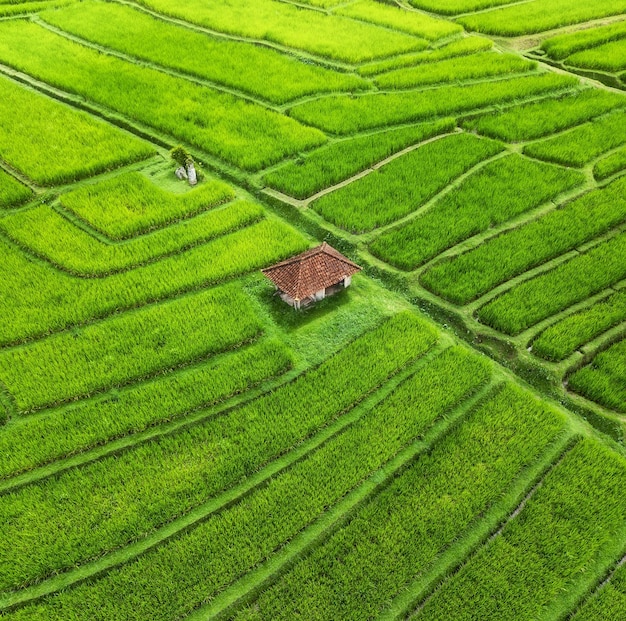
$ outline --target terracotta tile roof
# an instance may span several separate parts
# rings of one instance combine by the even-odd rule
[[[321,290],[336,284],[345,278],[359,272],[362,268],[351,261],[325,242],[323,244],[261,271],[282,291],[286,293],[295,300],[302,300]]]

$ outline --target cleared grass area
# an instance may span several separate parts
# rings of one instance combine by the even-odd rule
[[[78,619],[108,619],[118,614],[129,620],[140,620],[148,616],[156,621],[186,615],[200,604],[210,601],[233,580],[262,562],[331,506],[408,444],[423,436],[432,424],[448,414],[488,379],[489,373],[484,362],[460,347],[446,351],[399,386],[391,395],[313,453],[270,481],[268,485],[200,524],[192,530],[88,585],[84,585],[26,608],[9,618],[36,620],[57,616]],[[136,585],[133,594],[129,593],[128,584]]]
[[[140,0],[140,4],[166,15],[180,18],[195,24],[229,34],[276,43],[340,61],[355,63],[386,57],[399,53],[423,49],[424,42],[407,34],[395,32],[372,24],[362,23],[340,16],[323,14],[317,11],[307,11],[287,3],[278,3],[273,0],[232,0],[226,3],[221,0],[190,0],[182,4],[174,4],[169,0]]]
[[[604,447],[597,440],[587,439],[579,442],[547,476],[518,516],[507,524],[502,532],[488,543],[433,595],[413,618],[434,621],[454,619],[460,621],[472,619],[499,619],[516,620],[536,618],[548,609],[554,611],[560,599],[574,591],[584,593],[603,572],[602,565],[608,555],[618,555],[620,532],[623,532],[626,503],[620,491],[626,483],[626,464],[623,457]]]
[[[149,157],[156,152],[151,145],[92,117],[20,86],[5,77],[0,77],[0,117],[11,121],[0,124],[0,158],[40,185],[49,185],[73,181]],[[0,36],[0,47],[5,40]],[[1,22],[1,27],[10,22]]]
[[[4,171],[0,169],[0,209],[17,206],[29,200],[33,195],[32,191],[15,178]]]
[[[49,337],[24,346],[0,351],[0,378],[7,387],[21,411],[27,411],[128,383],[153,374],[229,348],[259,335],[262,327],[249,300],[237,285],[227,285],[165,303],[146,307],[135,312],[118,315],[110,319]]]
[[[457,20],[467,29],[493,35],[514,36],[535,33],[558,28],[591,20],[620,14],[626,12],[626,0],[595,0],[589,3],[578,0],[551,0],[549,7],[541,0],[533,1],[502,8],[498,10],[461,17]]]
[[[327,138],[320,132],[303,126],[292,119],[256,104],[216,90],[165,74],[160,71],[105,55],[60,36],[34,23],[17,20],[0,22],[0,61],[45,82],[88,99],[178,138],[232,164],[245,169],[256,170],[301,150],[323,144]],[[20,53],[28,48],[28,56]],[[46,169],[50,162],[45,159]]]
[[[405,32],[432,41],[462,32],[462,27],[456,24],[421,13],[408,11],[393,4],[386,4],[370,0],[358,0],[358,1],[338,8],[333,13],[370,22]]]
[[[221,208],[207,211],[194,217],[128,241],[114,244],[102,242],[76,226],[48,205],[40,205],[8,216],[0,220],[0,230],[21,247],[70,272],[84,276],[103,276],[130,269],[148,263],[209,241],[260,221],[264,216],[264,210],[260,205],[245,201],[238,201]]]
[[[467,252],[433,266],[421,278],[422,284],[430,290],[448,300],[458,304],[465,304],[511,278],[576,247],[594,237],[608,231],[626,220],[626,179],[621,179],[601,190],[592,191],[558,209],[550,212],[531,222],[496,237]],[[578,180],[584,182],[582,176]],[[522,195],[526,194],[518,189]]]
[[[578,302],[582,301],[626,277],[626,265],[623,259],[626,252],[626,234],[622,233],[608,241],[563,263],[547,272],[515,286],[510,290],[488,303],[477,311],[477,317],[483,322],[506,334],[514,335]]]
[[[451,58],[460,57],[488,50],[492,48],[493,44],[491,40],[486,38],[475,36],[467,36],[455,40],[434,49],[400,56],[393,58],[365,65],[358,69],[359,74],[365,76],[371,76],[397,69],[407,67],[413,67],[417,65],[435,62]]]
[[[290,112],[291,116],[303,122],[336,134],[345,135],[366,129],[416,121],[468,111],[495,104],[518,100],[575,86],[577,82],[576,78],[550,73],[463,86],[448,86],[437,89],[435,97],[432,90],[410,92],[373,94],[354,97],[331,96],[294,106]]]
[[[527,466],[533,463],[563,430],[564,422],[562,416],[513,386],[504,386],[474,410],[469,416],[361,510],[323,545],[297,564],[274,585],[261,594],[249,607],[233,617],[247,621],[261,619],[295,619],[302,610],[315,611],[316,619],[371,619],[381,613],[395,595],[432,567],[437,558],[494,504]]]
[[[524,153],[536,158],[566,165],[581,167],[602,154],[626,142],[626,111],[617,111],[560,135],[524,147]]]
[[[566,59],[565,64],[586,69],[597,69],[612,72],[617,72],[626,68],[626,40],[622,39],[601,45],[588,50],[581,51],[574,54]]]
[[[583,345],[613,327],[626,320],[626,291],[620,291],[588,308],[569,316],[550,326],[544,331],[532,343],[532,350],[534,354],[547,360],[558,361],[565,359]]]
[[[82,2],[78,12],[74,6],[40,14],[43,20],[66,31],[90,41],[163,66],[168,67],[281,104],[303,96],[321,92],[362,90],[369,88],[368,84],[357,76],[333,71],[317,66],[303,63],[294,57],[268,48],[204,34],[173,25],[127,6],[98,2]]]
[[[626,340],[621,340],[613,345],[608,349],[598,354],[588,365],[583,367],[570,376],[568,382],[568,388],[611,409],[624,413],[626,412]]]
[[[379,88],[388,89],[405,89],[425,85],[475,79],[530,71],[536,68],[538,63],[526,60],[517,55],[492,52],[486,52],[444,60],[438,62],[419,65],[415,67],[393,70],[375,78],[374,82]]]
[[[434,123],[396,129],[361,137],[347,139],[319,149],[264,176],[262,180],[265,184],[295,198],[304,199],[327,187],[331,186],[342,181],[403,149],[439,134],[453,131],[455,127],[454,119],[443,119]]]
[[[436,330],[411,313],[405,312],[393,317],[351,343],[322,364],[292,382],[230,412],[116,455],[0,496],[0,553],[4,560],[0,574],[1,588],[19,586],[74,565],[143,536],[240,481],[322,428],[362,400],[391,376],[428,351],[437,340]],[[32,546],[33,535],[38,541],[36,549]]]
[[[86,222],[93,228],[112,240],[123,240],[198,214],[207,209],[232,200],[236,194],[230,186],[218,179],[209,179],[194,189],[181,194],[174,194],[158,187],[143,175],[136,172],[129,172],[89,185],[84,185],[60,196],[61,205]]]
[[[607,156],[596,163],[593,170],[594,176],[597,180],[603,180],[613,175],[626,169],[626,146]]]
[[[584,183],[584,176],[555,166],[547,166],[514,154],[491,162],[462,182],[460,186],[445,196],[424,213],[404,225],[383,234],[370,245],[370,250],[378,257],[400,269],[411,270],[456,244],[470,237],[537,207],[561,193]]]
[[[624,107],[626,102],[623,96],[603,90],[589,88],[582,91],[566,95],[556,99],[546,99],[511,108],[507,110],[482,116],[463,122],[462,127],[491,137],[511,142],[515,142],[536,139],[568,128],[608,112],[616,108]]]
[[[46,464],[52,461],[87,450],[128,434],[138,433],[152,426],[178,418],[191,411],[214,406],[236,394],[245,392],[263,380],[277,376],[290,368],[292,363],[291,355],[285,346],[274,340],[263,340],[258,343],[218,358],[209,360],[165,375],[161,374],[149,381],[109,392],[102,397],[54,409],[39,415],[16,418],[0,429],[0,478],[5,478]]]
[[[59,330],[75,324],[103,317],[120,310],[131,308],[178,293],[220,282],[259,269],[304,250],[308,244],[301,234],[277,219],[266,219],[254,225],[132,271],[96,280],[77,279],[40,262],[33,261],[0,238],[0,244],[3,260],[0,264],[0,272],[7,294],[0,297],[0,343],[6,344]]]
[[[396,159],[368,175],[313,202],[310,206],[324,218],[336,225],[355,233],[362,233],[392,222],[416,210],[426,201],[449,184],[454,179],[482,161],[498,153],[502,148],[500,144],[465,134],[456,134],[424,145]]]
[[[558,60],[562,60],[575,53],[602,45],[615,40],[626,38],[626,20],[624,21],[615,23],[556,36],[550,38],[542,43],[541,48],[552,58]]]

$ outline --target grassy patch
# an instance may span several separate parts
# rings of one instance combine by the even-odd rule
[[[73,181],[149,157],[155,152],[152,146],[84,113],[75,110],[24,88],[4,77],[0,77],[0,117],[11,120],[0,125],[0,157],[12,166],[40,185],[50,185]]]
[[[367,83],[354,75],[332,71],[315,65],[306,64],[291,56],[268,48],[200,33],[168,23],[126,6],[97,2],[82,2],[78,11],[75,6],[42,13],[42,19],[77,36],[135,57],[168,67],[281,104],[296,98],[320,92],[361,90],[368,88]]]
[[[371,244],[370,249],[377,256],[397,267],[406,270],[414,269],[443,251],[470,237],[537,207],[561,193],[584,183],[584,176],[557,167],[544,165],[515,154],[490,163],[464,181],[456,190],[449,193],[424,213],[404,225],[383,234]]]
[[[500,535],[494,538],[473,557],[427,601],[415,618],[436,621],[453,618],[459,621],[474,619],[504,619],[511,620],[536,618],[549,607],[553,609],[555,602],[575,590],[584,593],[603,572],[602,565],[607,547],[615,550],[626,507],[620,488],[626,483],[626,464],[623,458],[610,451],[594,440],[583,440],[548,475],[519,515],[508,523]]]
[[[626,341],[622,340],[616,343],[606,350],[600,353],[587,365],[575,372],[569,379],[568,388],[577,392],[596,402],[619,412],[626,413]]]
[[[590,88],[555,99],[546,99],[519,106],[500,112],[496,112],[463,122],[463,127],[491,137],[513,142],[536,139],[568,128],[625,105],[624,97],[615,93]]]
[[[32,191],[15,178],[4,171],[0,169],[0,209],[17,206],[25,202],[34,195]]]
[[[395,480],[377,497],[360,510],[322,546],[298,563],[274,585],[261,594],[251,605],[232,618],[249,620],[268,619],[294,619],[301,610],[315,610],[319,619],[372,619],[383,611],[394,596],[430,568],[440,554],[461,536],[466,529],[495,503],[525,467],[534,462],[563,428],[563,417],[517,389],[507,385],[477,408],[458,426]],[[466,369],[460,368],[461,378]]]
[[[538,219],[496,237],[467,252],[434,266],[422,276],[421,281],[427,288],[445,298],[458,304],[465,304],[519,274],[574,248],[598,235],[606,232],[626,219],[626,182],[620,180],[601,190],[592,191],[558,209],[550,212]],[[526,193],[520,191],[520,195],[526,198]],[[563,182],[569,175],[563,174]]]
[[[103,276],[130,269],[198,245],[258,222],[264,218],[264,212],[260,205],[245,201],[237,201],[219,209],[211,210],[173,225],[121,243],[111,244],[102,242],[76,226],[46,204],[8,216],[0,220],[0,230],[17,243],[54,264],[73,273],[91,276]]]
[[[228,413],[124,452],[0,497],[0,554],[5,561],[0,572],[1,587],[17,586],[73,565],[142,536],[194,507],[253,473],[270,460],[288,451],[360,401],[389,377],[426,352],[437,339],[436,330],[410,313],[403,313],[393,317],[351,344],[317,368],[301,376],[296,380]],[[36,550],[31,547],[34,532],[38,542]]]
[[[626,319],[626,291],[619,291],[610,296],[577,313],[571,315],[550,326],[535,339],[532,344],[532,350],[534,354],[548,360],[555,361],[563,360],[583,345]]]
[[[602,154],[626,142],[626,111],[617,111],[560,135],[526,146],[523,152],[533,157],[566,165],[581,167]]]
[[[409,146],[439,134],[452,131],[456,125],[452,119],[445,119],[433,123],[401,128],[356,138],[351,138],[319,149],[264,176],[262,181],[269,186],[296,198],[304,199],[357,173]]]
[[[412,212],[456,178],[477,164],[499,152],[502,148],[498,143],[464,134],[457,134],[426,144],[396,159],[359,180],[322,197],[313,202],[311,207],[328,221],[356,233],[362,233],[392,222]]]
[[[478,318],[485,323],[506,334],[514,335],[576,303],[586,299],[626,277],[626,266],[623,259],[626,248],[626,234],[623,233],[584,253],[577,256],[547,272],[520,284],[488,303],[477,311]]]
[[[20,409],[25,411],[131,382],[161,370],[175,367],[187,362],[224,350],[258,335],[261,330],[261,325],[245,295],[233,284],[222,288],[212,289],[163,304],[151,306],[78,329],[56,335],[19,348],[14,348],[0,352],[0,378],[8,388]]]
[[[405,89],[422,85],[453,82],[495,76],[501,76],[511,73],[522,73],[536,68],[536,63],[524,59],[516,55],[491,52],[482,53],[459,57],[426,64],[421,64],[415,67],[393,70],[379,76],[374,79],[375,84],[381,89]]]
[[[81,186],[61,196],[61,205],[76,215],[102,234],[114,240],[123,240],[189,217],[233,199],[235,195],[233,189],[222,181],[211,179],[203,183],[193,190],[180,194],[174,194],[163,190],[149,181],[145,176],[131,171],[94,184]]]
[[[425,43],[414,37],[369,24],[334,15],[326,15],[316,11],[304,11],[300,8],[287,3],[277,3],[273,0],[233,0],[227,3],[220,0],[190,0],[183,4],[174,5],[168,0],[141,0],[140,4],[167,15],[175,17],[222,32],[280,44],[337,60],[354,63],[386,57],[403,52],[422,49]]]
[[[411,92],[363,95],[355,97],[332,96],[294,106],[289,113],[296,119],[334,133],[344,135],[367,129],[420,120],[473,110],[495,104],[518,100],[574,86],[577,82],[574,77],[547,73],[543,74],[478,84],[440,87],[434,96],[431,90]]]
[[[303,126],[291,119],[259,105],[207,87],[111,56],[105,55],[55,34],[36,24],[24,21],[0,22],[0,59],[5,63],[48,83],[86,98],[171,135],[241,168],[254,170],[270,164],[298,151],[322,144],[327,139],[320,132]],[[18,51],[24,49],[30,50],[27,56]]]

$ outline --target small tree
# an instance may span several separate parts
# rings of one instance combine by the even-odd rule
[[[185,148],[179,145],[173,148],[170,152],[172,159],[180,166],[185,168],[194,163],[193,157],[189,154]]]

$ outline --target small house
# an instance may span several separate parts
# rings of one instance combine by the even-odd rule
[[[351,283],[351,277],[362,269],[326,243],[263,270],[262,273],[273,282],[281,298],[287,303],[297,309],[334,294],[348,287]]]

